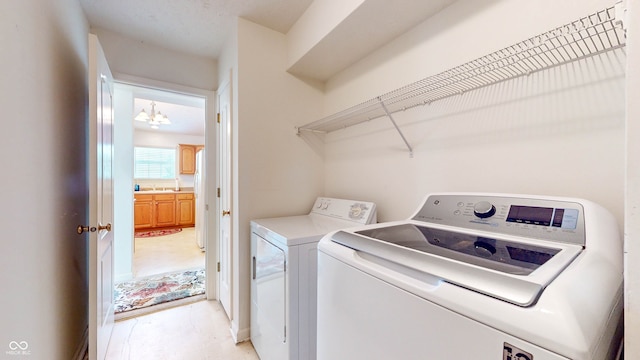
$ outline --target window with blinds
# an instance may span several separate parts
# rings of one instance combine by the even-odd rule
[[[134,147],[134,178],[139,179],[175,179],[176,167],[176,149],[164,148]]]

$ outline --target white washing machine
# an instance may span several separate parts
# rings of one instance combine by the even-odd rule
[[[261,360],[304,360],[316,358],[316,304],[317,274],[317,243],[323,236],[332,231],[376,222],[376,207],[374,203],[368,202],[319,197],[308,215],[251,220],[251,245],[252,267],[251,296],[251,341]]]
[[[410,220],[375,224],[327,234],[319,243],[318,264],[318,360],[428,359],[523,360],[599,360],[616,358],[622,335],[623,274],[623,254],[622,241],[615,218],[603,208],[586,200],[551,197],[493,194],[444,193],[430,195]]]

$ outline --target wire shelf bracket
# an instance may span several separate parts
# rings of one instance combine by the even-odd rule
[[[405,137],[400,128],[399,128],[392,115],[387,108],[381,98],[378,98],[380,105],[385,113],[392,123],[398,133],[404,142],[409,151],[409,154],[412,159],[413,156],[413,150],[411,146]]]
[[[392,114],[419,106],[427,105],[433,102],[543,70],[559,66],[624,47],[626,43],[626,32],[624,24],[626,15],[625,0],[618,0],[615,5],[495,52],[381,95],[321,119],[295,128],[298,135],[302,132],[325,134],[382,117],[388,117],[404,141],[412,156],[413,150],[393,118]]]

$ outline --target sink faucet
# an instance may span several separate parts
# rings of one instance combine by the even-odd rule
[[[152,187],[155,192],[156,189],[156,185],[154,184],[153,183]]]

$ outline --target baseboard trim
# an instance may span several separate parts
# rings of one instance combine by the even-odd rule
[[[88,345],[89,337],[89,331],[88,327],[86,327],[80,342],[74,355],[72,359],[79,360],[88,360],[88,349],[89,343]]]
[[[231,335],[233,339],[236,344],[244,342],[250,340],[250,328],[240,329],[236,331],[236,330],[232,328],[234,327],[230,328]]]

